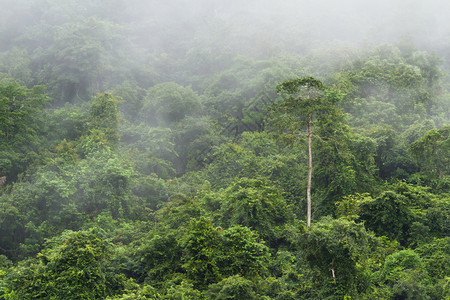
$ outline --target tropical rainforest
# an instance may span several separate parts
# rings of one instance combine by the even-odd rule
[[[450,299],[450,76],[450,33],[445,13],[450,7],[442,1],[346,1],[129,0],[2,0],[0,24],[0,299],[362,299]]]

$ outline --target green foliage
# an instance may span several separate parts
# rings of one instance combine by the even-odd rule
[[[218,262],[221,244],[220,233],[219,229],[214,228],[210,220],[204,218],[198,219],[200,220],[193,219],[188,227],[189,231],[183,238],[182,246],[184,250],[183,261],[184,261],[183,268],[186,272],[189,278],[193,280],[196,287],[203,289],[210,284],[218,281],[220,277],[220,271]]]
[[[234,127],[234,131],[227,134],[238,133],[249,131],[262,130],[265,126],[265,111],[267,106],[272,102],[275,97],[275,89],[276,85],[283,81],[296,76],[298,69],[302,68],[297,60],[286,58],[279,59],[277,58],[259,61],[246,56],[239,56],[234,58],[230,67],[214,76],[209,80],[205,81],[206,87],[204,93],[206,97],[205,102],[205,110],[215,119],[220,121],[219,125],[226,127]]]
[[[162,298],[162,299],[179,300],[187,299],[198,300],[204,299],[201,292],[193,288],[193,285],[188,283],[184,281],[182,281],[179,285],[173,286],[169,288],[166,294]]]
[[[274,118],[274,127],[281,131],[285,139],[290,142],[294,141],[300,136],[310,135],[310,132],[314,132],[316,122],[320,124],[321,119],[332,114],[332,102],[329,101],[329,97],[325,96],[325,86],[318,80],[312,77],[306,77],[286,81],[277,86],[277,91],[283,97],[268,108]]]
[[[426,270],[432,279],[437,280],[441,280],[450,274],[450,237],[445,237],[440,239],[436,239],[429,243],[423,244],[414,250],[421,256]]]
[[[442,215],[437,217],[433,212],[436,205],[439,205],[434,195],[428,192],[427,189],[419,186],[410,185],[404,182],[398,182],[392,186],[391,190],[386,191],[376,198],[372,200],[367,199],[359,204],[361,220],[364,220],[367,228],[372,230],[379,235],[384,235],[396,240],[405,245],[422,240],[430,239],[433,235],[440,237],[442,233],[437,224],[444,222],[448,218]],[[434,221],[426,215],[435,215],[436,219]],[[438,230],[430,230],[430,228],[435,228]]]
[[[257,234],[253,232],[247,227],[237,226],[233,226],[222,232],[222,245],[223,257],[221,260],[221,272],[224,276],[237,274],[246,278],[252,279],[259,276],[263,276],[267,274],[267,266],[270,257],[269,252],[269,248],[259,241]]]
[[[153,287],[149,285],[145,285],[141,287],[136,284],[134,284],[127,290],[121,295],[105,298],[108,300],[140,300],[153,299],[157,299],[161,298],[161,296]]]
[[[312,137],[316,137],[321,140],[334,138],[331,132],[339,134],[345,126],[342,126],[342,113],[336,104],[341,100],[343,96],[339,91],[327,90],[325,86],[318,80],[312,77],[306,77],[286,81],[277,86],[277,91],[281,95],[281,99],[273,104],[269,109],[274,118],[273,122],[276,129],[281,132],[281,136],[291,145],[301,138],[307,138],[308,164],[308,171],[306,193],[307,197],[307,225],[310,226],[311,222],[312,203],[311,198],[313,163],[313,158],[317,153],[315,147],[313,152]],[[351,169],[346,175],[351,177]],[[344,167],[344,171],[349,169]],[[333,123],[333,127],[329,125]]]
[[[403,236],[408,230],[410,225],[414,220],[415,215],[409,206],[408,199],[403,195],[390,191],[385,191],[382,195],[370,202],[362,203],[362,211],[363,209],[362,217],[366,222],[366,226],[379,235],[387,235],[387,236],[398,240],[405,244],[406,237]]]
[[[27,50],[17,47],[13,47],[11,50],[0,53],[0,72],[6,74],[10,77],[24,85],[28,85],[32,80],[31,58]]]
[[[245,2],[223,6],[223,1],[200,0],[199,5],[174,5],[169,1],[137,2],[132,5],[123,0],[98,1],[4,0],[0,29],[0,299],[420,299],[446,299],[450,297],[449,253],[450,208],[448,166],[449,79],[447,46],[418,43],[418,48],[430,49],[430,53],[416,49],[411,43],[359,48],[348,45],[320,44],[308,26],[293,26],[293,20],[268,13],[257,17],[253,12],[266,10]],[[302,220],[308,201],[304,191],[311,186],[315,221],[309,229]],[[309,148],[312,152],[314,178],[308,177]],[[310,16],[296,14],[295,21],[311,22]],[[276,4],[278,14],[284,5]],[[309,13],[312,4],[302,10]]]
[[[382,286],[384,285],[389,288],[385,295],[394,299],[402,298],[407,299],[430,299],[430,294],[431,294],[428,275],[424,268],[423,263],[419,255],[410,249],[397,252],[387,257],[382,270],[377,274],[378,278],[378,283]]]
[[[343,87],[343,91],[346,95],[344,101],[346,111],[350,113],[350,124],[358,126],[368,127],[378,124],[384,124],[398,130],[430,115],[431,109],[437,102],[440,91],[440,79],[442,74],[439,70],[439,62],[432,55],[423,53],[413,49],[404,52],[392,46],[386,46],[377,48],[364,57],[357,59],[337,75],[337,85]]]
[[[23,217],[20,213],[19,209],[12,204],[11,198],[2,197],[0,204],[0,253],[3,255],[8,255],[8,257],[16,257],[18,250],[18,243],[23,235],[24,234],[23,221],[24,223]]]
[[[219,146],[213,154],[213,162],[206,167],[203,171],[205,174],[205,179],[207,178],[213,186],[225,188],[237,177],[247,177],[251,178],[257,176],[264,167],[270,168],[269,162],[273,162],[273,159],[265,159],[256,157],[252,152],[236,144],[226,144]],[[270,169],[266,169],[266,171],[271,171]]]
[[[141,246],[138,252],[138,256],[143,266],[138,271],[141,280],[144,279],[156,285],[161,285],[175,273],[182,272],[182,263],[181,259],[182,253],[182,247],[180,246],[176,232],[165,230],[161,231],[162,235],[159,235],[157,231],[153,236],[149,237],[148,241]]]
[[[128,123],[121,127],[121,140],[123,144],[122,147],[123,150],[129,151],[130,157],[136,165],[136,169],[141,173],[147,175],[155,174],[159,177],[165,179],[169,179],[174,177],[176,173],[175,165],[178,158],[178,154],[175,149],[173,134],[171,129],[152,128],[149,126],[141,123],[141,124],[137,126]]]
[[[369,138],[365,138],[351,132],[344,126],[339,128],[340,121],[330,123],[322,128],[321,132],[323,139],[315,139],[313,144],[316,154],[313,159],[315,165],[321,166],[314,169],[313,186],[317,201],[315,211],[317,217],[336,214],[334,204],[349,195],[356,193],[373,192],[376,185],[376,167],[374,161],[376,143]]]
[[[227,278],[216,284],[210,286],[205,296],[209,299],[250,299],[257,299],[254,289],[255,289],[254,284],[250,281],[240,276],[236,275]]]
[[[72,161],[65,165],[59,162],[38,168],[33,172],[23,178],[22,182],[17,182],[11,190],[0,196],[0,205],[3,209],[0,213],[5,223],[0,226],[2,233],[2,253],[6,254],[15,260],[22,251],[26,254],[36,253],[40,248],[44,240],[67,229],[79,230],[89,217],[95,217],[104,210],[108,211],[116,218],[132,215],[136,211],[131,203],[131,177],[133,173],[132,166],[125,159],[115,156],[105,156],[97,154],[79,162]],[[19,243],[23,242],[24,246],[19,253]]]
[[[369,257],[372,250],[377,244],[374,235],[366,231],[363,225],[342,219],[335,219],[327,218],[322,220],[303,233],[298,242],[302,250],[301,254],[310,266],[318,271],[315,275],[315,285],[324,285],[326,287],[312,286],[327,292],[342,297],[346,295],[353,297],[362,293],[369,288],[370,276],[370,262]],[[325,294],[319,297],[325,297],[330,296]]]
[[[428,131],[425,135],[410,145],[410,149],[422,169],[428,176],[436,178],[441,178],[445,176],[449,176],[450,172],[449,165],[450,167],[450,126],[447,125],[440,129]]]
[[[286,149],[277,144],[277,142],[272,135],[266,132],[246,132],[241,135],[241,139],[236,143],[225,143],[215,148],[210,157],[211,161],[201,172],[201,176],[210,183],[215,188],[227,188],[238,178],[267,178],[275,183],[280,185],[286,198],[291,203],[299,204],[300,200],[304,193],[300,185],[304,184],[306,172],[302,163],[305,159],[303,153],[292,153],[291,149]],[[291,208],[297,212],[297,208]]]
[[[368,135],[376,142],[375,163],[378,170],[378,174],[382,179],[392,178],[405,179],[408,174],[416,172],[417,168],[412,157],[408,154],[407,149],[410,141],[399,135],[390,127],[376,127],[371,129]]]
[[[210,148],[222,142],[223,142],[223,137],[217,135],[217,133],[211,124],[211,120],[206,117],[198,118],[190,117],[186,117],[175,126],[173,132],[174,145],[177,155],[177,159],[175,162],[176,169],[178,174],[183,174],[190,171],[198,170],[204,167],[206,162],[208,161]]]
[[[53,142],[56,146],[63,141],[71,142],[76,140],[87,131],[87,112],[76,106],[67,105],[63,108],[57,109],[52,110],[48,117],[46,124],[46,128],[49,140]]]
[[[120,110],[126,119],[132,120],[136,118],[142,108],[143,104],[141,100],[146,92],[136,84],[138,83],[131,81],[127,80],[122,83],[114,88],[113,93],[120,101]]]
[[[152,125],[161,127],[172,126],[183,119],[187,116],[196,114],[200,109],[200,101],[198,96],[191,88],[183,87],[173,82],[169,82],[156,85],[149,89],[143,103],[142,111],[140,113],[140,119]]]
[[[360,216],[362,203],[373,200],[368,193],[360,194],[356,193],[356,194],[344,196],[341,200],[335,203],[336,207],[336,216],[346,219],[350,221],[359,219]]]
[[[267,179],[263,178],[255,179],[241,178],[236,180],[233,184],[223,192],[223,201],[219,213],[221,217],[221,223],[226,227],[233,225],[240,225],[248,227],[258,232],[267,241],[273,242],[276,235],[277,227],[281,226],[291,219],[289,208],[282,196],[281,191],[271,184]]]
[[[2,175],[6,175],[8,180],[15,180],[18,174],[24,171],[27,166],[40,157],[39,153],[42,148],[43,142],[39,138],[45,117],[44,108],[48,101],[48,99],[43,86],[35,86],[31,90],[14,82],[8,83],[0,82],[0,135],[1,139],[0,146],[0,168]]]
[[[169,197],[168,184],[162,179],[158,177],[154,174],[140,177],[131,181],[131,189],[134,195],[138,197],[142,202],[145,207],[155,211],[164,203],[168,201]]]
[[[308,88],[313,88],[318,90],[319,91],[323,91],[325,88],[321,81],[318,80],[312,77],[304,77],[306,78],[301,78],[288,80],[284,82],[277,86],[277,91],[280,93],[292,94],[296,94],[300,92],[301,89],[305,87]]]
[[[227,229],[215,228],[208,218],[191,219],[187,228],[183,230],[169,230],[163,226],[149,234],[149,240],[140,247],[136,258],[141,266],[138,277],[147,282],[162,289],[170,289],[171,284],[178,284],[182,281],[191,282],[197,290],[205,290],[209,285],[229,276],[236,275],[242,276],[250,280],[267,274],[267,266],[270,258],[269,249],[259,238],[257,234],[246,227],[234,226]],[[160,231],[165,235],[159,235]]]
[[[73,183],[77,190],[77,194],[73,196],[77,198],[75,205],[83,212],[90,215],[95,215],[101,212],[102,210],[107,209],[112,213],[114,217],[119,217],[129,215],[131,211],[130,196],[130,183],[133,170],[129,162],[115,155],[107,156],[97,154],[79,163],[77,167]]]
[[[177,229],[187,226],[191,221],[191,219],[196,218],[203,216],[203,210],[200,204],[197,200],[190,198],[186,197],[183,193],[176,193],[176,192],[170,195],[170,201],[163,205],[156,213],[156,219],[162,222],[170,228]]]
[[[59,238],[55,238],[50,242],[45,250],[39,255],[40,262],[32,261],[27,265],[23,264],[15,267],[7,281],[7,288],[10,294],[23,299],[38,299],[43,297],[50,299],[100,299],[112,294],[113,291],[108,290],[109,280],[113,280],[105,275],[103,268],[105,261],[110,250],[109,245],[103,240],[91,232],[66,232]]]
[[[120,42],[126,44],[122,38],[120,26],[107,20],[103,20],[93,17],[85,18],[79,17],[71,20],[67,20],[58,26],[51,27],[44,31],[35,33],[37,37],[43,38],[48,43],[42,45],[33,55],[34,75],[39,82],[45,82],[50,89],[50,93],[55,100],[62,104],[66,102],[76,103],[85,102],[97,92],[103,92],[108,82],[113,81],[109,72],[113,67],[113,61],[121,56],[116,49]]]
[[[448,236],[450,232],[449,227],[450,229],[450,197],[444,194],[440,199],[433,203],[433,206],[428,207],[425,214],[425,221],[426,225],[430,228],[430,231],[434,237],[440,238]]]
[[[109,145],[114,146],[117,144],[119,138],[118,133],[119,123],[118,106],[118,102],[112,95],[105,93],[104,94],[100,94],[95,98],[90,107],[89,113],[89,117],[88,121],[89,127],[91,131],[98,130],[105,134],[104,135],[106,140]]]

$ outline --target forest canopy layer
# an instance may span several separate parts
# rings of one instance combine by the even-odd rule
[[[450,6],[439,1],[317,1],[246,1],[172,0],[168,1],[2,0],[0,24],[0,299],[413,299],[450,299],[450,124],[450,43],[446,11]]]

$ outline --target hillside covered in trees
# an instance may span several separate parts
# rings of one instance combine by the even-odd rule
[[[171,0],[167,1],[121,0],[3,0],[0,22],[0,299],[359,299],[450,299],[450,76],[450,37],[445,12],[450,6],[438,1],[410,1],[407,5],[393,1],[302,1]]]

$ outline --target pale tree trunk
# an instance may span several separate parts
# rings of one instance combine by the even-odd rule
[[[308,130],[307,135],[308,143],[309,165],[308,169],[307,196],[307,227],[310,227],[311,223],[311,191],[312,169],[312,149],[311,145],[312,119],[312,115],[313,114],[309,113],[308,118]],[[308,101],[310,101],[310,95],[309,86],[308,88],[307,95]]]
[[[312,171],[312,157],[311,136],[311,114],[309,115],[308,130],[307,136],[308,140],[308,148],[309,160],[307,189],[307,226],[310,227],[311,223],[311,191]]]

